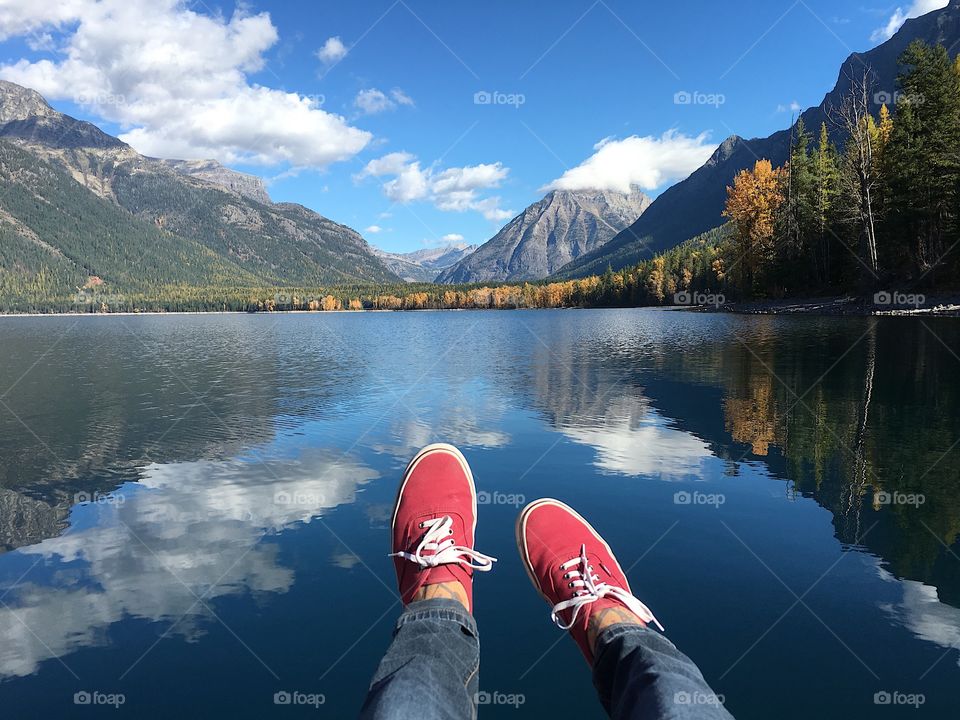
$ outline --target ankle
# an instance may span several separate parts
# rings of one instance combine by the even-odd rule
[[[470,610],[468,597],[466,592],[462,585],[458,582],[447,582],[427,585],[420,588],[414,596],[412,602],[434,599],[451,599],[457,601],[469,612]]]
[[[630,624],[646,627],[646,623],[641,620],[638,616],[623,607],[607,607],[592,613],[588,622],[587,637],[590,650],[595,654],[597,640],[602,632],[609,627],[619,624]]]

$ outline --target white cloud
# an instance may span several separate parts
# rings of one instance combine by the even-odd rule
[[[366,114],[376,114],[395,107],[395,105],[387,95],[378,89],[367,89],[359,92],[354,101],[354,105],[360,110]]]
[[[316,53],[317,57],[324,63],[329,65],[340,61],[348,54],[349,50],[344,44],[339,36],[335,36],[327,39],[323,46]]]
[[[885,26],[875,30],[871,36],[871,42],[883,42],[891,38],[901,28],[905,21],[945,7],[949,4],[949,0],[915,0],[908,8],[898,7]]]
[[[21,61],[0,66],[0,77],[34,88],[52,100],[70,100],[84,105],[90,113],[126,128],[120,137],[143,153],[159,157],[214,158],[228,163],[241,161],[268,165],[288,163],[299,167],[320,167],[355,156],[373,139],[370,133],[350,126],[343,117],[322,110],[318,99],[249,83],[247,75],[265,68],[264,54],[279,38],[268,13],[250,14],[242,8],[228,18],[197,13],[178,0],[72,0],[55,4],[21,0],[8,0],[0,14],[0,37],[54,31],[61,56],[55,60]]]
[[[788,112],[797,113],[801,111],[802,107],[799,102],[795,101],[795,100],[788,104],[779,104],[777,107],[777,113],[784,113]]]
[[[92,4],[92,0],[59,0],[55,3],[19,2],[12,0],[5,0],[0,10],[0,41],[17,36],[32,34],[44,28],[57,28],[75,20]]]
[[[608,137],[594,146],[595,153],[578,166],[567,171],[558,179],[545,186],[544,191],[560,189],[565,190],[583,190],[587,189],[629,192],[635,185],[644,190],[654,190],[668,183],[682,180],[705,163],[717,146],[709,142],[707,132],[693,138],[671,129],[660,137],[649,136],[643,137],[631,136],[619,141]]]
[[[384,193],[393,202],[404,204],[422,200],[430,200],[439,210],[455,212],[475,211],[492,221],[500,221],[513,216],[512,211],[500,209],[500,197],[481,197],[481,192],[497,187],[509,175],[509,169],[498,163],[449,168],[440,171],[433,167],[423,168],[415,156],[404,152],[395,152],[369,162],[356,179],[361,180],[367,177],[393,177],[382,184]]]
[[[412,98],[399,88],[392,89],[390,94],[393,101],[399,105],[412,106],[416,105]]]
[[[463,235],[456,233],[449,233],[451,234],[444,235],[441,239],[445,242],[450,243],[454,243],[461,242],[465,239]]]
[[[367,227],[364,232],[370,234],[377,234],[383,231],[382,227],[376,225],[372,225]]]
[[[388,94],[376,88],[371,88],[359,91],[354,101],[355,107],[365,114],[371,115],[395,109],[400,105],[407,106],[415,106],[413,99],[399,88],[395,88]]]

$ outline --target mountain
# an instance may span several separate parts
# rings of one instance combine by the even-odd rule
[[[214,160],[187,161],[183,160],[159,160],[181,174],[205,180],[261,204],[270,205],[272,202],[262,178],[233,170],[226,167]]]
[[[595,190],[577,191],[555,190],[517,216],[498,233],[468,257],[440,274],[436,281],[440,283],[471,283],[493,281],[537,280],[546,277],[580,256],[601,247],[640,216],[650,204],[650,199],[638,190],[627,193]]]
[[[604,246],[575,260],[557,273],[557,277],[580,277],[604,272],[609,265],[618,270],[723,224],[722,214],[726,198],[726,190],[738,172],[752,166],[758,158],[770,159],[775,165],[782,165],[788,158],[791,132],[788,128],[765,138],[747,140],[735,135],[725,140],[710,159],[687,179],[673,186],[660,195],[639,219]],[[836,85],[819,106],[807,110],[800,115],[809,130],[816,134],[825,121],[835,142],[842,144],[844,140],[830,121],[830,109],[839,107],[854,78],[863,76],[864,68],[871,69],[875,115],[884,103],[891,104],[897,88],[898,59],[910,43],[919,39],[931,44],[944,44],[954,56],[960,49],[960,0],[952,0],[946,8],[907,21],[892,38],[868,52],[851,54],[842,65]]]
[[[37,92],[0,80],[0,174],[4,189],[0,196],[0,295],[66,298],[91,281],[106,292],[156,292],[164,286],[219,287],[319,286],[340,283],[394,282],[398,280],[357,232],[298,204],[272,203],[260,179],[232,171],[213,161],[171,161],[148,158],[93,125],[55,111]]]
[[[464,243],[453,243],[435,248],[427,248],[407,253],[391,253],[375,248],[374,251],[391,271],[407,282],[433,282],[440,272],[456,264],[474,252],[478,246]]]

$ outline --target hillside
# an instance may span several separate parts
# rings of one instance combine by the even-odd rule
[[[788,128],[765,138],[746,140],[735,135],[727,139],[707,162],[687,179],[671,187],[658,197],[640,218],[603,247],[575,260],[558,272],[557,277],[582,277],[602,272],[609,266],[618,269],[633,264],[724,223],[722,215],[727,189],[739,171],[752,166],[758,158],[770,159],[776,167],[787,160],[791,132]],[[955,56],[960,49],[960,0],[952,0],[948,7],[908,21],[892,38],[868,52],[852,54],[842,65],[838,81],[819,106],[808,109],[801,116],[807,128],[817,131],[825,121],[835,142],[842,143],[829,118],[831,109],[839,106],[841,99],[850,88],[852,79],[869,67],[873,78],[875,115],[884,102],[889,102],[895,92],[899,57],[913,40],[921,39],[932,45],[943,44]]]
[[[337,283],[392,282],[398,280],[357,232],[296,204],[273,204],[259,180],[212,162],[167,161],[147,158],[90,123],[82,122],[54,110],[38,93],[0,80],[0,173],[5,187],[0,199],[0,293],[18,298],[67,298],[92,281],[102,293],[144,292],[167,287],[258,287],[282,285],[314,286]]]

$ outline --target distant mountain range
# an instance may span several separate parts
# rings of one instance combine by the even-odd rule
[[[639,217],[651,203],[650,199],[638,190],[628,193],[594,190],[578,191],[554,190],[525,210],[468,257],[441,273],[436,281],[442,283],[473,283],[493,281],[537,280],[546,277],[584,254],[600,248]]]
[[[441,247],[433,248],[426,248],[412,252],[399,254],[386,252],[377,248],[373,250],[391,271],[407,282],[423,282],[432,283],[442,271],[456,264],[474,252],[479,246],[462,243],[452,243]]]
[[[618,270],[724,224],[722,213],[726,199],[726,189],[739,171],[752,166],[760,158],[770,159],[775,166],[785,163],[789,155],[790,133],[788,128],[765,138],[747,140],[735,135],[725,140],[710,159],[687,179],[673,186],[660,195],[638,220],[602,247],[575,259],[557,273],[558,277],[580,277],[604,272],[609,265]],[[838,107],[858,73],[862,77],[865,67],[872,69],[875,115],[883,103],[891,104],[897,88],[898,59],[910,43],[919,39],[931,44],[942,44],[955,56],[960,48],[960,0],[952,0],[946,8],[907,21],[892,38],[868,52],[852,54],[843,64],[836,85],[819,106],[806,110],[801,116],[807,128],[816,133],[825,121],[836,142],[842,142],[829,118],[830,109]]]
[[[261,180],[208,161],[174,161],[149,158],[92,125],[55,111],[37,92],[0,80],[0,174],[4,190],[0,195],[0,290],[30,292],[46,297],[66,295],[94,279],[98,287],[120,291],[154,291],[165,286],[230,287],[301,286],[311,287],[336,283],[393,282],[400,280],[357,232],[300,205],[272,202]]]

